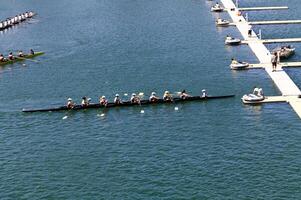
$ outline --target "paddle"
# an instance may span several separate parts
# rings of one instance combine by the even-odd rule
[[[23,57],[21,57],[17,56],[16,58],[23,60],[27,60],[38,63],[39,61],[27,58]]]

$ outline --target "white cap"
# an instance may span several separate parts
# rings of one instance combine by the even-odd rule
[[[89,101],[91,101],[91,98],[86,99]]]
[[[203,88],[202,92],[206,92],[205,88],[204,90]]]
[[[169,91],[165,91],[165,94],[169,94]]]
[[[115,97],[119,97],[119,94],[116,94]]]
[[[132,96],[136,96],[136,94],[134,93],[132,93]]]
[[[156,95],[156,93],[154,92],[152,92],[151,95]]]
[[[68,101],[72,101],[72,99],[70,98],[68,98]]]
[[[107,97],[103,96],[101,98],[103,99]]]

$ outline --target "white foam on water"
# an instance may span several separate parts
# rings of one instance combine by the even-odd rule
[[[143,114],[146,112],[143,110],[141,110],[140,113]]]
[[[174,110],[177,111],[180,109],[177,107],[175,107]]]

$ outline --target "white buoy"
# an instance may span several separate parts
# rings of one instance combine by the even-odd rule
[[[25,67],[27,65],[25,64],[21,64]]]
[[[175,107],[174,110],[177,111],[180,109],[177,107]]]
[[[144,112],[144,110],[141,110],[140,113],[143,114]]]
[[[68,116],[64,116],[62,119],[64,120],[68,118]]]

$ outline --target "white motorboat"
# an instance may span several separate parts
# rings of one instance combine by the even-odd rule
[[[214,5],[216,6],[211,7],[211,11],[214,12],[221,12],[225,9],[222,7],[218,4]]]
[[[225,43],[227,45],[239,45],[241,42],[241,40],[237,38],[233,38],[228,36],[227,38],[226,36]]]
[[[245,62],[240,62],[236,61],[238,62],[233,62],[230,64],[230,68],[234,70],[239,70],[247,68],[249,65],[249,63]]]
[[[230,21],[222,19],[220,19],[220,18],[216,20],[216,25],[219,26],[229,26],[230,22]]]
[[[249,94],[248,95],[244,95],[241,99],[242,99],[243,103],[248,104],[258,104],[265,99],[265,97],[261,95]]]

